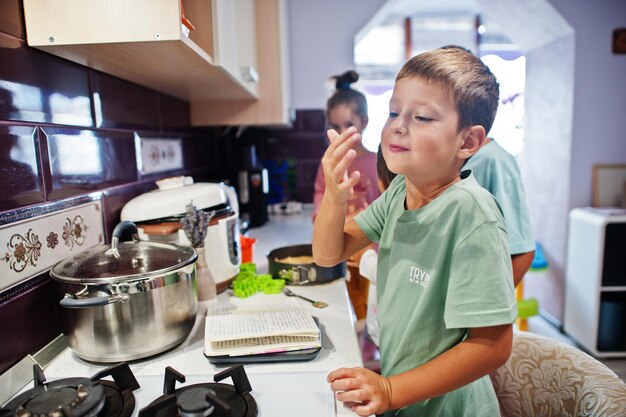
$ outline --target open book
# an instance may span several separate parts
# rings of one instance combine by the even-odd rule
[[[275,305],[266,307],[260,306],[253,309],[238,310],[234,309],[226,310],[210,310],[207,314],[205,328],[205,349],[204,353],[207,357],[255,355],[302,350],[322,347],[320,330],[312,316],[301,309]]]

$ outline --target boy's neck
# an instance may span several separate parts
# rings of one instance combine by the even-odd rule
[[[407,210],[414,210],[423,207],[435,199],[456,182],[460,181],[460,174],[458,174],[451,178],[430,182],[426,181],[422,182],[417,182],[411,181],[408,177],[405,178],[406,190],[406,200],[405,205]]]

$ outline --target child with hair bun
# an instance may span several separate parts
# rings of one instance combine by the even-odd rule
[[[353,127],[359,135],[359,139],[354,148],[357,156],[349,169],[350,173],[356,171],[361,173],[360,179],[354,187],[352,195],[346,205],[346,216],[350,218],[369,206],[380,194],[377,186],[376,153],[369,151],[362,143],[360,135],[367,126],[369,120],[366,96],[362,93],[352,88],[351,85],[359,80],[359,75],[354,70],[350,70],[330,78],[335,81],[336,89],[327,101],[326,111],[328,127],[341,134],[349,128]],[[366,316],[369,281],[359,275],[358,268],[361,252],[353,255],[347,262],[350,273],[350,280],[348,284],[348,291],[358,320],[363,320]],[[313,211],[312,216],[315,221],[326,186],[322,165],[320,164],[314,185]]]

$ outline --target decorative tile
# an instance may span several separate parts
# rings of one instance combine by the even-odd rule
[[[142,137],[135,133],[135,144],[137,152],[137,163],[138,169],[141,175],[161,173],[184,168],[183,167],[182,139],[150,138]]]
[[[98,200],[55,212],[0,226],[0,291],[44,271],[67,257],[104,242],[101,201]]]
[[[12,209],[32,204],[40,203],[45,201],[45,195],[38,160],[36,127],[0,125],[0,211]]]

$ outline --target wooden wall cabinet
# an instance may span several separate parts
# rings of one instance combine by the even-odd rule
[[[254,101],[240,100],[232,100],[221,102],[213,98],[191,100],[191,106],[192,125],[285,125],[290,123],[289,111],[288,86],[288,63],[286,39],[285,0],[254,0],[256,7],[255,18],[256,48],[259,79],[258,86],[258,100]]]
[[[276,90],[268,93],[268,88],[281,88],[287,84],[277,83],[276,78],[284,75],[278,68],[287,63],[262,59],[257,62],[257,57],[264,57],[267,50],[270,59],[281,58],[283,26],[277,27],[281,20],[275,17],[272,25],[264,25],[265,16],[281,16],[283,0],[183,0],[184,16],[196,27],[188,36],[183,33],[181,18],[181,2],[177,0],[23,0],[28,45],[109,74],[177,97],[192,103],[192,125],[216,125],[235,124],[221,117],[224,103],[237,103],[237,107],[258,109],[237,119],[243,124],[265,124],[286,123],[287,119],[274,116],[278,111],[260,111],[266,98],[287,93]],[[267,49],[259,52],[259,42]],[[217,117],[211,112],[217,108]]]

